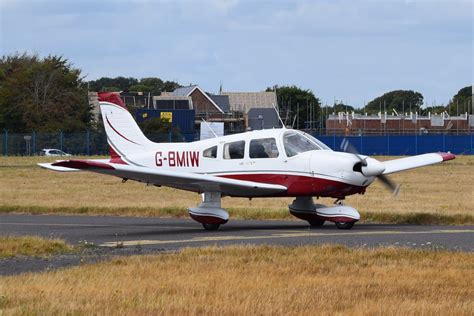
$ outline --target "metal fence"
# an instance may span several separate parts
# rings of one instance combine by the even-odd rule
[[[61,131],[54,133],[41,133],[37,132],[25,133],[12,133],[5,130],[0,134],[0,154],[6,156],[27,156],[38,155],[42,149],[59,149],[67,153],[74,155],[107,155],[109,152],[106,135],[104,131],[88,131],[72,133],[65,133]],[[148,134],[147,137],[154,142],[184,142],[186,139],[195,139],[195,134],[178,134],[168,133],[166,134]]]
[[[470,155],[474,154],[473,148],[474,134],[469,135],[397,135],[375,136],[315,136],[334,150],[339,150],[341,143],[344,138],[348,139],[356,148],[361,154],[370,155],[415,155],[433,152],[450,152],[454,154],[461,154]]]
[[[374,136],[330,136],[317,134],[312,134],[335,150],[339,150],[342,139],[347,138],[362,154],[371,155],[415,155],[430,152],[449,151],[455,154],[463,154],[470,155],[474,154],[474,134],[468,135],[396,135]],[[65,133],[60,131],[56,133],[11,133],[5,130],[0,135],[0,154],[6,156],[23,156],[36,155],[41,149],[48,148],[59,149],[74,155],[105,155],[109,153],[106,135],[104,131],[89,131],[73,133]],[[188,139],[198,139],[199,135],[193,134],[150,134],[146,136],[155,142],[182,142]]]

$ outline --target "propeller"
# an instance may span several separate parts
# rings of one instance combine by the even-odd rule
[[[367,162],[366,158],[362,158],[359,154],[357,150],[348,140],[349,139],[344,138],[341,144],[341,150],[345,152],[354,154],[361,162],[362,166],[367,166]]]
[[[367,159],[369,157],[363,158],[362,158],[357,150],[348,140],[349,139],[344,138],[341,144],[341,150],[345,152],[350,153],[357,157],[360,160],[361,164],[361,171],[362,167],[366,167],[368,166]],[[391,191],[395,197],[399,195],[400,189],[400,185],[395,184],[395,183],[386,176],[381,173],[375,175],[382,183],[385,187]]]

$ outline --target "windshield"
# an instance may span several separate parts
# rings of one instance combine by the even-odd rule
[[[288,132],[283,135],[283,142],[286,154],[288,157],[292,157],[300,153],[309,151],[314,150],[320,150],[321,148],[308,138],[299,133],[295,132]]]
[[[320,147],[321,147],[322,150],[332,150],[332,149],[322,142],[316,138],[310,135],[311,134],[304,133],[305,136],[309,138]]]

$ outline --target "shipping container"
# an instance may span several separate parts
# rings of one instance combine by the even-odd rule
[[[181,133],[186,134],[191,134],[195,132],[195,110],[165,110],[143,109],[136,109],[136,121],[140,123],[149,118],[158,118],[162,117],[171,119],[172,126],[180,129]]]

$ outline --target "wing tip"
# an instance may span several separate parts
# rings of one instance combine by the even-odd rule
[[[440,153],[436,153],[441,156],[443,160],[443,162],[446,161],[452,160],[456,158],[457,157],[453,154],[449,152],[445,153],[447,152],[438,152]]]

